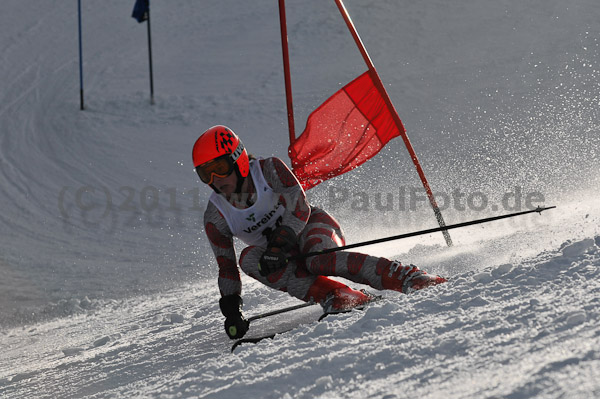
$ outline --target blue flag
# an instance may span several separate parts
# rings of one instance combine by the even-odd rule
[[[139,23],[141,23],[147,20],[149,15],[149,0],[136,0],[132,14],[132,17],[136,19]]]

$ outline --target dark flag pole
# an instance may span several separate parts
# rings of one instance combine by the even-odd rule
[[[148,48],[149,58],[150,87],[150,100],[151,104],[155,104],[154,97],[153,70],[152,63],[152,55],[151,34],[150,17],[150,13],[149,0],[136,0],[132,14],[132,17],[140,23],[147,21]]]
[[[148,6],[147,34],[148,36],[148,44],[149,64],[150,86],[150,99],[151,105],[155,105],[154,94],[153,71],[153,63],[151,37],[150,11]]]
[[[84,98],[83,77],[82,54],[82,32],[81,9],[81,0],[78,0],[78,20],[79,42],[79,64],[80,86],[80,110],[84,110]]]

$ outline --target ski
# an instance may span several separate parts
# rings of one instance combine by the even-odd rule
[[[266,339],[273,339],[277,335],[285,333],[293,330],[293,328],[288,329],[272,333],[262,336],[238,339],[231,347],[232,354],[236,348],[241,345],[247,343],[255,344],[260,342]],[[329,312],[325,312],[315,321],[319,322],[328,316],[341,314],[348,313],[354,310],[363,310],[364,306],[354,308],[346,309],[341,311]]]
[[[311,301],[300,304],[288,307],[265,313],[250,317],[247,322],[250,322],[271,316],[276,315],[287,312],[315,305],[315,303]]]
[[[291,331],[293,329],[288,329],[283,331],[277,332],[262,336],[249,338],[243,338],[239,339],[233,344],[231,348],[231,352],[233,353],[236,348],[241,345],[245,343],[250,343],[255,344],[262,341],[266,339],[273,339],[276,335]]]
[[[248,322],[252,322],[258,320],[272,316],[277,315],[312,306],[317,305],[314,301],[310,301],[303,303],[283,308],[256,315],[248,318]],[[231,348],[231,353],[239,346],[245,343],[251,343],[255,344],[265,339],[273,339],[277,334],[281,334],[292,330],[289,328],[284,330],[256,337],[242,338],[235,341]]]
[[[284,330],[256,337],[242,338],[235,341],[231,348],[232,354],[236,348],[241,345],[247,343],[255,344],[267,339],[272,339],[277,335],[285,333],[293,330],[293,328],[289,328]],[[345,309],[325,312],[317,319],[318,323],[328,316],[352,312],[354,310],[364,310],[366,305],[376,302],[383,299],[383,296],[370,294],[371,298],[369,302],[356,306]],[[304,304],[267,313],[248,319],[250,320],[254,320],[289,311],[312,305],[313,303]]]

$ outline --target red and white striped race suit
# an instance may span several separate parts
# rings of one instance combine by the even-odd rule
[[[442,278],[427,274],[412,265],[403,267],[400,263],[381,257],[377,257],[355,252],[342,251],[310,257],[300,261],[290,261],[286,267],[267,276],[261,276],[258,270],[258,262],[266,247],[266,238],[263,243],[246,247],[242,252],[239,262],[241,268],[246,274],[268,286],[286,292],[295,297],[307,301],[313,299],[320,302],[335,289],[349,290],[346,286],[321,276],[338,276],[360,284],[366,284],[378,290],[388,289],[407,293],[414,289],[418,289],[446,281]],[[279,201],[285,209],[278,223],[289,227],[297,234],[300,253],[306,253],[344,245],[345,241],[343,232],[338,222],[324,210],[309,205],[304,192],[294,175],[279,158],[269,158],[264,160],[255,160],[251,162],[260,162],[260,169],[268,186],[279,196]],[[242,286],[233,243],[233,235],[226,219],[212,200],[208,205],[204,215],[205,230],[219,266],[219,275],[218,282],[221,295],[241,294]],[[245,201],[241,203],[230,200],[229,204],[238,208],[250,207],[257,197],[251,175],[248,192],[241,196]]]

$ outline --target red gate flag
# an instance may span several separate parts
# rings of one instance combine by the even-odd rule
[[[293,170],[305,191],[328,179],[345,173],[359,166],[375,155],[393,138],[405,133],[404,125],[397,126],[383,97],[374,84],[370,72],[367,71],[337,92],[309,115],[305,131],[288,147]]]

